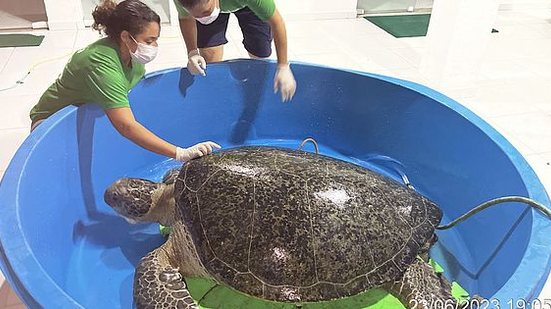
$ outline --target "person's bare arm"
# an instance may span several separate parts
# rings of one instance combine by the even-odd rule
[[[206,61],[200,52],[197,46],[197,29],[196,20],[190,16],[179,18],[180,28],[187,50],[188,61],[187,68],[190,73],[194,75],[198,75],[206,76]]]
[[[221,148],[221,146],[211,141],[202,142],[187,148],[181,148],[171,144],[162,139],[153,133],[136,121],[130,108],[127,107],[123,108],[117,108],[105,110],[108,118],[119,133],[141,147],[150,151],[185,162],[198,157],[212,153],[213,150]]]
[[[179,23],[181,32],[187,49],[188,55],[190,51],[197,50],[197,27],[195,19],[191,16],[187,16],[179,19]]]
[[[278,63],[276,73],[274,79],[274,93],[280,90],[282,102],[285,102],[291,100],[295,93],[296,89],[296,83],[288,61],[288,54],[287,37],[285,24],[278,10],[276,9],[272,17],[268,21],[272,29],[277,55],[277,59]]]
[[[283,19],[278,10],[276,9],[272,17],[268,21],[271,27],[274,38],[274,42],[276,49],[278,64],[283,65],[288,64],[288,56],[287,37],[285,24]]]
[[[116,108],[105,110],[107,116],[112,124],[120,134],[142,147],[150,151],[173,158],[176,158],[176,146],[169,143],[157,136],[135,120],[134,116],[130,108],[126,107],[122,108]]]

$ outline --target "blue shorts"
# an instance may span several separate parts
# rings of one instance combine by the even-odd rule
[[[243,44],[246,50],[251,54],[257,57],[264,58],[268,57],[272,54],[271,43],[273,38],[270,25],[255,15],[249,8],[246,7],[238,11],[234,12],[237,18],[244,37]],[[212,23],[207,26],[197,22],[197,43],[199,48],[203,48],[219,46],[227,43],[226,34],[230,13],[220,13],[219,17]]]

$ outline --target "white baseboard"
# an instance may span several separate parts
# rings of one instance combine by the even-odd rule
[[[47,21],[41,21],[37,22],[32,22],[31,26],[33,30],[36,29],[48,29],[48,25]]]
[[[413,12],[391,12],[371,13],[365,13],[357,16],[360,17],[365,17],[386,16],[405,16],[418,15],[422,15],[431,14],[432,10],[433,9],[415,9],[415,11]]]
[[[57,21],[53,20],[53,21],[49,20],[48,22],[48,26],[49,30],[71,30],[84,29],[85,27],[84,22],[82,21]]]
[[[82,22],[84,22],[84,26],[87,27],[91,27],[93,25],[94,21],[95,20],[90,19],[86,19]]]
[[[320,12],[306,13],[302,12],[298,13],[284,13],[284,19],[289,21],[304,20],[316,20],[339,19],[352,19],[357,17],[357,12],[354,8],[354,10],[347,11],[340,11]]]
[[[523,3],[503,3],[499,5],[499,11],[508,11],[521,10],[542,9],[551,9],[551,1],[544,1],[546,2],[539,1],[541,2]]]

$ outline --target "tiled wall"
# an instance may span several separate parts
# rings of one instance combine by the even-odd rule
[[[551,9],[551,0],[499,0],[500,10],[533,9]]]
[[[25,0],[23,1],[0,1],[0,11],[8,12],[12,14],[19,15],[25,14],[30,15],[42,14],[45,18],[45,11],[44,0]]]
[[[32,22],[43,21],[47,20],[45,8],[43,0],[25,0],[23,1],[0,1],[0,30],[6,29],[29,28],[32,26]]]
[[[419,9],[420,8],[432,8],[434,1],[435,0],[417,0],[416,3],[415,8]]]

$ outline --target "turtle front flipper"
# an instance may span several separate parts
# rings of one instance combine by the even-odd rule
[[[406,308],[430,309],[433,308],[459,308],[464,309],[471,308],[476,309],[468,302],[458,304],[456,300],[452,295],[451,283],[441,274],[435,272],[433,268],[427,263],[418,257],[408,268],[401,280],[385,284],[383,287],[401,301]]]
[[[190,295],[183,277],[176,268],[171,265],[163,245],[142,258],[136,270],[134,281],[134,302],[137,309],[148,308],[165,308],[194,309],[198,308],[194,301]]]

